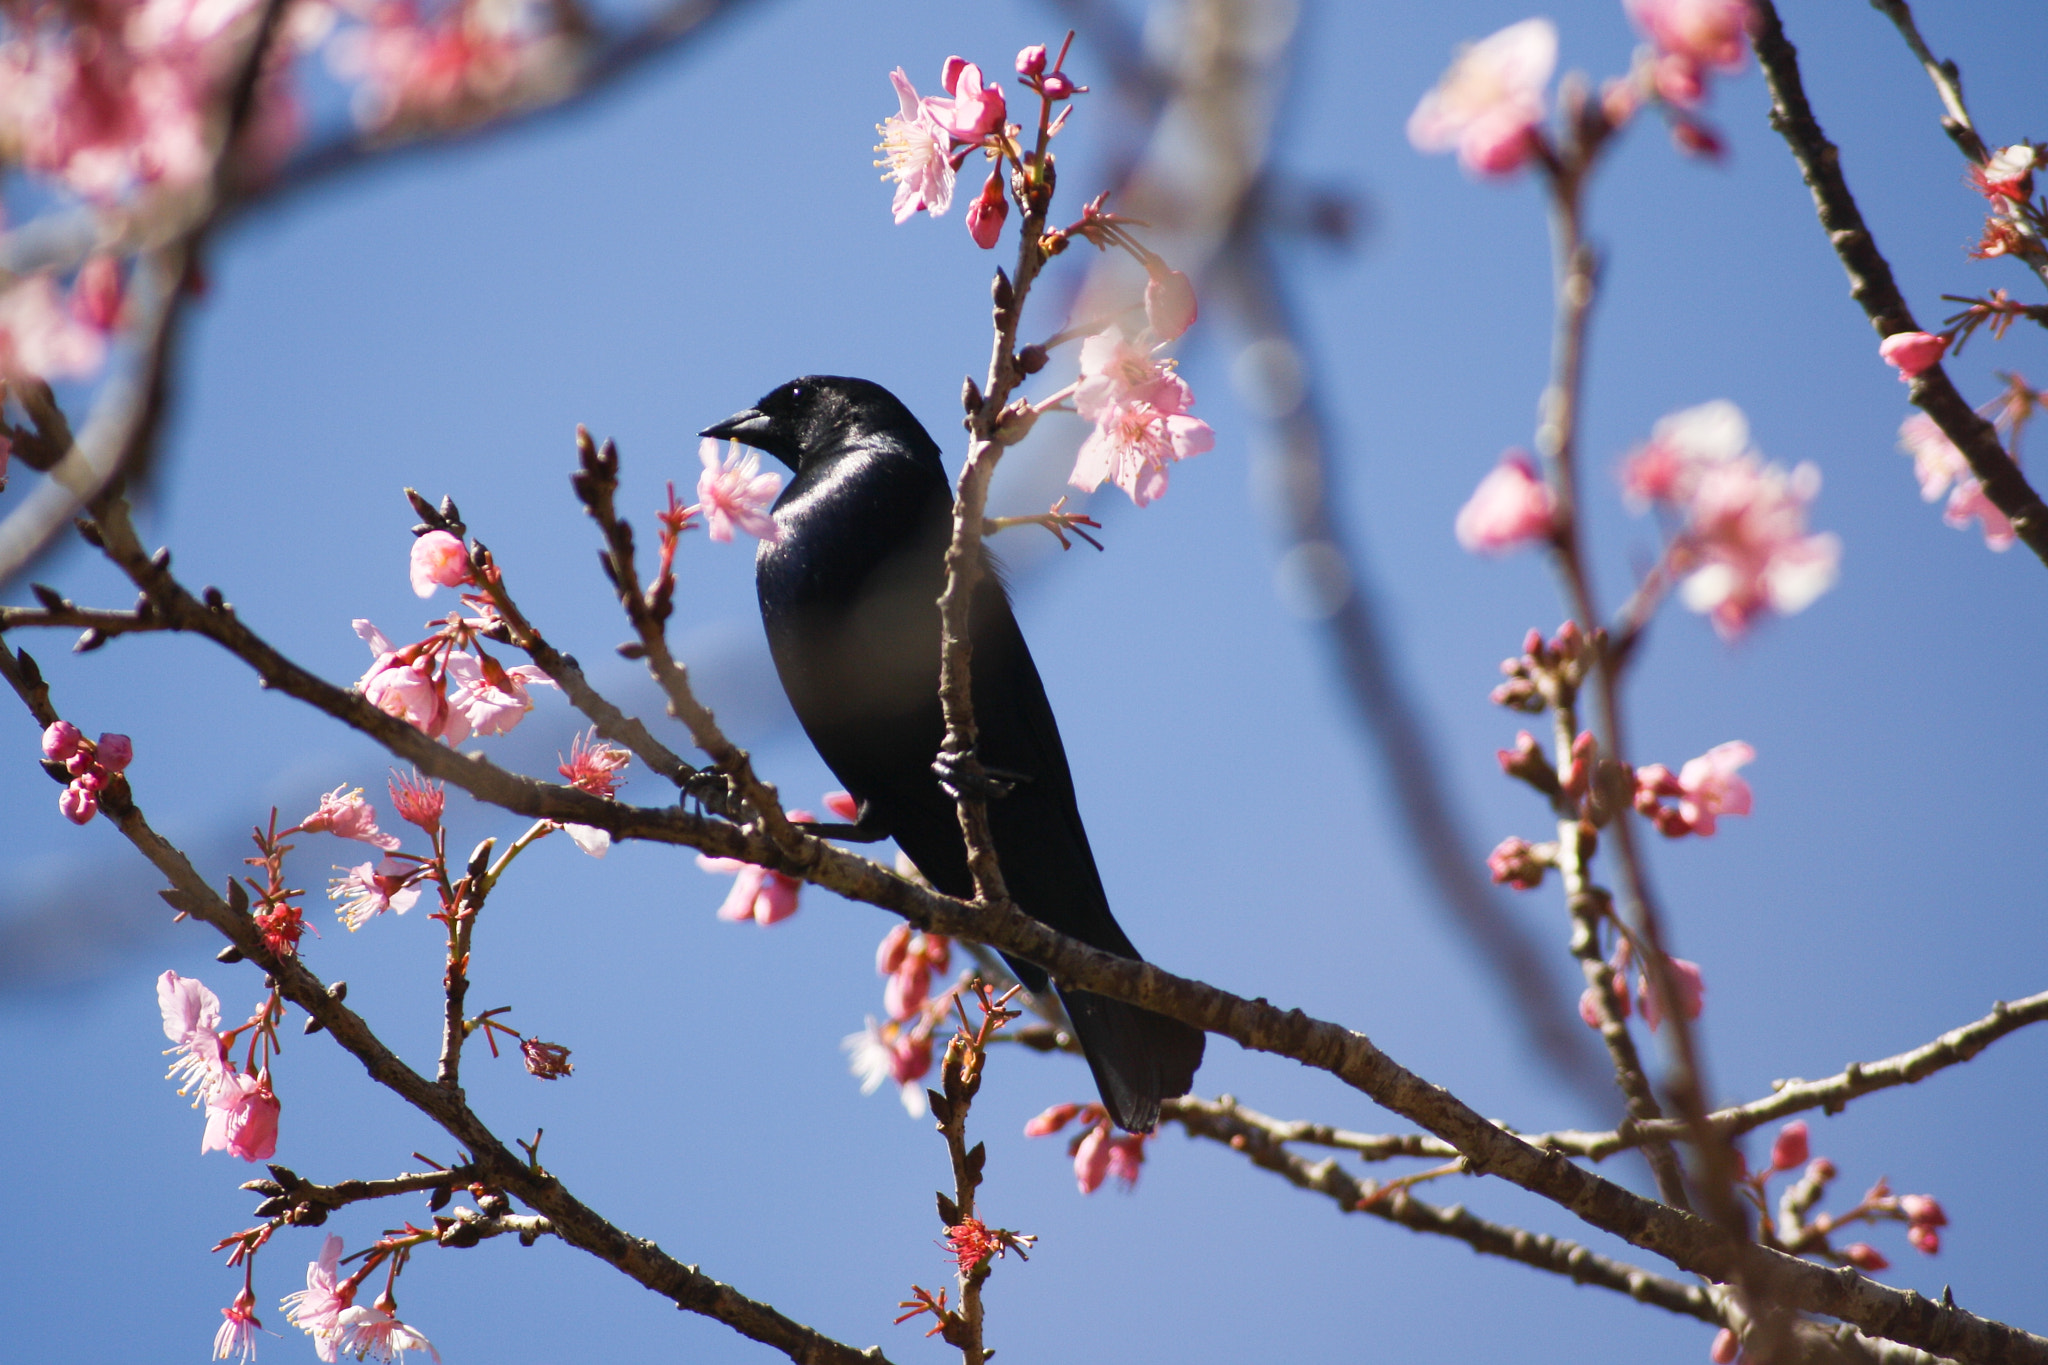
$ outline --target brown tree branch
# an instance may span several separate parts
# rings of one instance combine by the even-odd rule
[[[1880,337],[1919,329],[1841,174],[1839,150],[1825,138],[1805,94],[1797,59],[1772,0],[1752,0],[1758,20],[1753,42],[1772,97],[1771,124],[1785,139],[1814,198],[1821,224],[1849,278],[1851,296],[1861,305]],[[2048,564],[2048,509],[2003,447],[1992,424],[1974,411],[1937,364],[1910,381],[1909,395],[1965,457],[1992,503],[2011,520],[2017,536]]]

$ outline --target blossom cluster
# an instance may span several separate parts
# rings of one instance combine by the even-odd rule
[[[1411,144],[1424,153],[1455,152],[1468,174],[1490,178],[1510,176],[1533,160],[1555,160],[1542,129],[1549,115],[1548,87],[1558,56],[1559,34],[1551,20],[1531,17],[1462,48],[1437,85],[1423,96],[1406,125]],[[1744,64],[1754,14],[1747,0],[1624,0],[1624,10],[1649,43],[1638,55],[1628,77],[1605,82],[1597,109],[1602,135],[1628,122],[1642,105],[1654,103],[1663,108],[1679,148],[1696,155],[1719,155],[1721,139],[1697,117],[1713,73],[1738,71]]]
[[[1112,1174],[1128,1189],[1135,1187],[1145,1158],[1145,1145],[1155,1134],[1117,1133],[1106,1110],[1099,1103],[1057,1103],[1028,1121],[1023,1132],[1028,1138],[1057,1134],[1072,1124],[1079,1125],[1069,1144],[1077,1185],[1082,1195],[1093,1194]]]
[[[124,773],[134,754],[129,736],[104,732],[97,741],[87,740],[74,725],[60,720],[48,725],[42,737],[42,754],[54,773],[59,765],[69,780],[58,801],[59,810],[68,820],[80,825],[88,824],[99,810],[101,794]]]
[[[951,940],[898,924],[887,933],[877,949],[876,972],[885,978],[883,1022],[868,1018],[862,1031],[848,1036],[843,1043],[850,1056],[850,1071],[862,1080],[862,1093],[873,1093],[886,1082],[897,1084],[906,1111],[915,1118],[926,1111],[926,1097],[919,1082],[929,1071],[933,1056],[934,1029],[951,1008],[959,988],[951,987],[936,996],[930,994],[935,974],[950,969]]]
[[[272,1088],[268,1062],[276,1009],[275,998],[261,1007],[248,1024],[222,1032],[219,998],[201,982],[166,970],[156,982],[164,1034],[175,1046],[167,1051],[176,1057],[168,1075],[182,1081],[178,1094],[192,1094],[208,1111],[200,1152],[223,1150],[250,1162],[268,1159],[275,1154],[280,1104]],[[249,1070],[238,1070],[228,1055],[238,1035],[253,1030]],[[260,1044],[264,1061],[259,1067],[254,1060]]]
[[[778,871],[737,859],[699,854],[696,861],[700,869],[712,874],[734,876],[734,883],[717,912],[720,919],[736,922],[752,921],[764,928],[796,914],[803,882]],[[826,793],[822,801],[829,811],[850,823],[858,819],[857,805],[847,792]],[[792,822],[809,823],[816,821],[813,812],[795,808],[786,814]]]
[[[1032,417],[1070,402],[1093,429],[1079,450],[1069,483],[1085,492],[1113,482],[1141,508],[1165,493],[1171,465],[1213,448],[1213,429],[1191,414],[1193,391],[1157,353],[1193,325],[1199,310],[1192,282],[1137,238],[1131,222],[1103,209],[1100,198],[1086,206],[1080,221],[1044,234],[1045,250],[1055,255],[1075,238],[1128,253],[1145,268],[1144,330],[1130,333],[1119,323],[1102,324],[1082,341],[1078,380],[1032,406]],[[979,66],[954,55],[941,72],[945,96],[920,96],[901,67],[891,75],[901,108],[879,126],[885,178],[897,183],[892,210],[899,225],[919,211],[942,216],[952,201],[956,173],[977,149],[994,163],[990,175],[966,215],[970,235],[984,249],[997,245],[1012,195],[1025,211],[1049,201],[1052,192],[1047,145],[1065,123],[1073,96],[1086,92],[1064,70],[1068,44],[1051,60],[1043,44],[1020,51],[1014,64],[1021,83],[1039,98],[1037,147],[1028,150],[1020,140],[1022,129],[1007,122],[1008,104],[1000,86],[987,82]],[[1028,372],[1043,364],[1043,348],[1024,366]]]
[[[1966,529],[1973,521],[1979,524],[1987,547],[2000,552],[2010,548],[2018,538],[2010,520],[1991,502],[1963,454],[1930,417],[1916,412],[1904,420],[1899,431],[1899,447],[1912,457],[1923,500],[1932,502],[1948,495],[1942,518],[1951,528]]]

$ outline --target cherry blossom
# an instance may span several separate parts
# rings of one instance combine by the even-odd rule
[[[395,810],[400,817],[431,835],[438,831],[445,806],[445,788],[424,778],[416,771],[408,775],[393,774],[387,785]]]
[[[267,1068],[259,1077],[232,1071],[226,1072],[222,1082],[207,1099],[207,1120],[200,1153],[222,1149],[248,1162],[266,1160],[275,1154],[280,1105],[271,1087]]]
[[[57,762],[65,762],[79,749],[83,736],[76,726],[66,721],[60,720],[51,723],[44,731],[41,743],[45,758]]]
[[[1885,338],[1880,345],[1881,359],[1898,369],[1900,382],[1907,382],[1940,362],[1950,343],[1947,337],[1915,331],[1894,334]]]
[[[425,1350],[437,1363],[440,1359],[437,1351],[423,1334],[397,1318],[395,1302],[388,1287],[371,1306],[352,1305],[341,1310],[335,1319],[341,1334],[338,1350],[353,1354],[358,1358],[389,1362],[405,1352]]]
[[[1981,481],[1976,478],[1967,461],[1932,418],[1918,413],[1908,417],[1900,427],[1900,448],[1913,457],[1923,499],[1930,502],[1949,492],[1949,500],[1943,516],[1945,523],[1960,530],[1974,521],[1980,522],[1987,547],[2000,553],[2010,548],[2018,539],[2010,521],[1985,495]]]
[[[417,882],[422,870],[419,865],[387,856],[375,864],[367,863],[346,870],[346,876],[331,880],[329,899],[344,902],[338,909],[338,916],[352,932],[386,910],[402,915],[416,902],[420,893]]]
[[[1993,208],[2003,211],[2024,203],[2031,197],[2033,172],[2040,163],[2038,150],[2030,144],[2022,143],[1999,149],[1981,168],[1973,168],[1973,178],[1982,192],[1993,201]]]
[[[1527,161],[1538,145],[1538,129],[1546,111],[1545,88],[1555,66],[1558,42],[1556,28],[1548,19],[1534,18],[1519,22],[1463,49],[1434,89],[1425,94],[1408,121],[1407,130],[1411,144],[1424,153],[1457,150],[1461,163],[1469,173],[1491,176],[1509,175]]]
[[[51,381],[89,377],[100,369],[107,353],[103,331],[78,319],[63,300],[51,275],[39,272],[22,278],[0,292],[0,377],[20,378],[27,375]],[[8,77],[0,68],[0,87]]]
[[[1673,104],[1690,108],[1703,100],[1706,75],[1711,70],[1735,71],[1743,65],[1749,27],[1755,18],[1747,0],[1624,0],[1624,7],[1634,23],[1649,37],[1658,54],[1653,74],[1658,93]]]
[[[527,691],[532,685],[557,686],[542,669],[534,665],[503,666],[487,655],[473,655],[460,651],[449,654],[445,672],[452,689],[448,697],[450,706],[475,735],[500,735],[508,733],[532,710],[533,702]]]
[[[298,829],[308,832],[328,832],[340,837],[366,842],[387,852],[397,851],[402,841],[398,836],[381,832],[377,826],[374,808],[363,799],[361,787],[346,791],[340,786],[321,798],[319,808],[299,822]]]
[[[245,1285],[228,1308],[221,1310],[225,1321],[217,1331],[213,1345],[213,1359],[224,1360],[236,1355],[246,1362],[255,1360],[256,1336],[262,1325],[254,1313],[255,1302],[253,1292]]]
[[[784,874],[736,859],[701,855],[697,859],[698,866],[707,873],[735,876],[734,884],[716,913],[720,919],[737,922],[752,920],[765,928],[796,913],[801,882]]]
[[[1002,129],[1006,118],[1006,102],[1000,85],[985,85],[981,68],[956,56],[949,58],[944,68],[943,85],[949,97],[931,97],[921,101],[936,124],[957,141],[977,144],[990,133]]]
[[[1483,479],[1456,517],[1454,529],[1459,544],[1470,552],[1499,554],[1549,536],[1554,529],[1555,497],[1525,453],[1511,449]]]
[[[473,582],[467,552],[461,540],[447,531],[433,530],[416,537],[410,555],[409,571],[412,586],[419,598],[431,597],[437,587],[456,587]]]
[[[1697,963],[1674,957],[1667,960],[1673,985],[1679,996],[1680,1011],[1687,1020],[1697,1019],[1703,1011],[1704,995],[1703,975]],[[1645,1021],[1653,1031],[1657,1031],[1667,1014],[1660,1000],[1660,994],[1646,974],[1638,979],[1637,1000]]]
[[[354,688],[369,703],[386,714],[410,723],[432,738],[441,738],[451,745],[459,744],[470,735],[467,718],[450,707],[442,679],[436,676],[431,658],[414,646],[401,651],[371,622],[358,618],[352,624],[356,632],[370,648],[376,658]]]
[[[950,965],[950,940],[940,935],[928,935],[905,924],[898,924],[889,931],[878,948],[876,965],[878,974],[887,978],[884,996],[885,1011],[892,1020],[901,1022],[913,1019],[925,1006],[933,973],[946,971]]]
[[[1838,573],[1840,542],[1833,534],[1808,534],[1805,511],[1821,486],[1818,468],[1805,462],[1789,472],[1750,455],[1705,470],[1688,506],[1690,520],[1674,559],[1684,576],[1680,597],[1691,610],[1707,614],[1723,638],[1737,638],[1767,608],[1788,616],[1804,609],[1832,586]]]
[[[1739,459],[1749,449],[1749,427],[1739,407],[1725,400],[1716,400],[1664,416],[1653,426],[1650,440],[1625,458],[1620,477],[1625,497],[1638,512],[1651,503],[1678,505],[1690,501],[1707,469]]]
[[[305,1288],[282,1299],[288,1323],[310,1334],[318,1357],[331,1365],[336,1361],[342,1333],[338,1315],[352,1304],[355,1286],[339,1277],[339,1264],[344,1245],[342,1238],[330,1234],[325,1238],[319,1258],[308,1265]]]
[[[164,1033],[176,1046],[166,1052],[177,1056],[166,1077],[183,1079],[178,1093],[182,1095],[197,1091],[201,1101],[210,1096],[226,1079],[227,1069],[222,1057],[219,1030],[221,1019],[218,997],[197,979],[180,977],[175,971],[166,971],[158,978],[157,993]]]
[[[925,101],[921,99],[900,66],[890,76],[900,102],[900,111],[876,127],[883,140],[875,148],[885,158],[874,164],[888,168],[884,178],[898,182],[892,206],[895,223],[902,224],[920,209],[939,217],[951,206],[956,171],[951,160],[951,137]]]
[[[841,1046],[849,1053],[851,1073],[860,1079],[862,1094],[872,1094],[887,1082],[897,1084],[899,1097],[910,1118],[923,1117],[928,1104],[920,1080],[929,1072],[933,1049],[929,1033],[894,1023],[880,1024],[870,1015],[863,1030],[844,1038]]]
[[[1096,426],[1080,447],[1069,485],[1090,492],[1107,480],[1116,483],[1140,508],[1166,492],[1169,464],[1212,449],[1215,435],[1207,424],[1186,414],[1193,401],[1191,390],[1171,369],[1124,335],[1118,327],[1087,338],[1080,352],[1080,378],[1070,392],[1078,412]]]
[[[341,80],[359,82],[351,107],[358,125],[374,129],[409,126],[447,127],[477,121],[510,98],[531,61],[544,50],[547,40],[532,32],[524,6],[459,2],[426,19],[412,0],[386,0],[364,7],[365,23],[338,34],[328,46],[327,65]]]
[[[706,437],[700,444],[700,460],[704,467],[697,488],[699,508],[705,515],[708,534],[715,542],[730,543],[735,528],[772,543],[782,534],[769,511],[781,486],[780,475],[759,473],[760,454],[735,442],[721,459],[719,441]]]
[[[1898,1207],[1908,1220],[1908,1240],[1915,1248],[1928,1255],[1938,1254],[1941,1238],[1938,1229],[1949,1224],[1943,1207],[1930,1195],[1905,1195],[1898,1198]]]
[[[1751,812],[1752,794],[1747,782],[1737,774],[1737,769],[1754,760],[1755,750],[1748,744],[1738,740],[1719,745],[1684,765],[1676,779],[1680,792],[1679,812],[1696,834],[1707,837],[1715,832],[1717,817],[1722,814],[1747,815]]]

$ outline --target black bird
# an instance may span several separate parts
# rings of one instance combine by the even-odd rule
[[[773,507],[781,538],[759,544],[757,589],[772,655],[794,710],[823,759],[859,804],[861,832],[893,839],[927,879],[945,894],[968,898],[974,890],[955,807],[934,766],[945,736],[939,691],[943,558],[951,535],[953,498],[938,446],[904,404],[876,383],[844,377],[810,376],[789,382],[702,435],[734,438],[780,459],[796,473]],[[992,560],[987,560],[971,605],[972,695],[981,764],[1015,784],[987,806],[999,863],[1014,902],[1040,922],[1102,950],[1136,960],[1140,956],[1112,916],[1079,814],[1072,779],[1051,706]],[[1162,1098],[1186,1094],[1204,1052],[1204,1033],[1152,1012],[1082,990],[1059,991],[1112,1120],[1131,1132],[1154,1128]],[[1043,993],[1048,975],[1030,962],[1008,959],[1027,989]]]

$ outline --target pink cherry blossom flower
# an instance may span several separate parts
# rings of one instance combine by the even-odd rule
[[[1885,338],[1880,345],[1881,359],[1898,369],[1900,382],[1906,382],[1928,370],[1940,361],[1950,344],[1948,338],[1923,332],[1913,331],[1894,334]]]
[[[321,798],[319,808],[299,822],[299,829],[308,832],[328,832],[340,837],[366,842],[387,852],[396,851],[402,842],[398,836],[381,832],[377,826],[374,808],[364,801],[361,788],[346,791],[339,786]]]
[[[217,1331],[213,1345],[213,1359],[225,1360],[238,1355],[243,1362],[254,1361],[256,1353],[256,1336],[262,1325],[254,1313],[255,1302],[252,1291],[245,1285],[228,1308],[221,1310],[225,1321]]]
[[[1809,1128],[1804,1120],[1796,1120],[1783,1126],[1775,1138],[1771,1151],[1771,1170],[1778,1172],[1784,1172],[1806,1164],[1810,1154]]]
[[[951,205],[956,171],[951,160],[951,137],[929,107],[929,102],[921,99],[900,66],[890,76],[900,102],[900,111],[877,126],[883,140],[875,148],[884,158],[874,164],[887,168],[884,178],[898,182],[891,210],[898,225],[920,210],[941,217]]]
[[[1706,72],[1714,69],[1733,71],[1743,66],[1748,29],[1754,17],[1747,0],[1623,0],[1630,18],[1651,40],[1658,54],[1654,75],[1659,94],[1684,108],[1696,105],[1703,98]]]
[[[1408,121],[1407,130],[1411,144],[1425,153],[1456,149],[1464,169],[1476,175],[1504,176],[1518,169],[1534,153],[1546,108],[1545,89],[1557,58],[1557,32],[1550,20],[1534,17],[1511,26],[1463,49],[1434,89],[1425,94]]]
[[[707,873],[735,876],[734,884],[716,913],[720,919],[736,922],[752,920],[765,928],[796,913],[801,882],[778,872],[736,859],[698,855],[697,865]]]
[[[436,676],[427,657],[407,658],[372,622],[359,618],[352,622],[353,628],[374,653],[373,662],[354,689],[380,711],[411,724],[428,735],[454,745],[469,737],[468,720],[449,706],[444,682]]]
[[[222,1058],[219,1031],[221,1019],[218,998],[197,979],[179,977],[174,971],[165,971],[157,980],[157,994],[164,1033],[176,1046],[166,1052],[177,1056],[166,1078],[181,1078],[180,1095],[197,1091],[201,1101],[210,1096],[225,1080],[226,1066]]]
[[[88,377],[98,371],[105,358],[105,336],[97,329],[78,320],[64,304],[53,280],[46,272],[23,277],[0,293],[0,376],[19,378],[25,375],[51,381]],[[0,83],[7,78],[0,71]]]
[[[782,533],[769,512],[782,483],[779,475],[759,473],[760,454],[735,442],[721,459],[719,441],[706,437],[700,444],[700,460],[704,467],[697,488],[699,506],[706,516],[707,532],[714,541],[730,543],[735,527],[770,543],[778,541]]]
[[[355,1305],[342,1309],[336,1319],[341,1334],[339,1349],[363,1359],[390,1362],[406,1352],[424,1350],[438,1363],[441,1357],[425,1336],[395,1316],[396,1305],[388,1287],[370,1307]]]
[[[460,716],[468,730],[478,735],[503,735],[513,730],[534,706],[527,690],[533,685],[557,686],[537,665],[501,666],[493,658],[457,651],[448,656],[445,673],[452,688],[447,700],[454,713]]]
[[[1974,521],[1980,522],[1987,547],[2000,553],[2010,548],[2018,538],[2008,518],[1988,498],[1965,458],[1929,416],[1916,413],[1905,420],[1900,429],[1900,448],[1913,457],[1924,500],[1933,501],[1949,491],[1948,505],[1944,511],[1944,523],[1961,530]]]
[[[1752,805],[1752,792],[1746,781],[1736,773],[1739,768],[1754,760],[1755,750],[1748,743],[1733,741],[1719,745],[1684,765],[1676,780],[1680,798],[1678,812],[1693,833],[1705,837],[1715,833],[1717,817],[1721,815],[1749,815]]]
[[[1106,1122],[1089,1129],[1080,1139],[1073,1152],[1074,1169],[1078,1188],[1083,1195],[1091,1194],[1102,1185],[1111,1168],[1111,1130]]]
[[[1638,512],[1652,502],[1679,505],[1690,500],[1706,470],[1739,459],[1749,448],[1749,426],[1739,407],[1725,400],[1716,400],[1662,417],[1653,427],[1649,442],[1629,454],[1619,474],[1626,500]]]
[[[1456,517],[1454,529],[1459,544],[1470,552],[1500,554],[1549,536],[1554,528],[1555,498],[1526,453],[1510,449],[1495,468],[1484,477]]]
[[[329,899],[344,902],[338,909],[338,916],[353,933],[370,919],[387,911],[402,915],[416,902],[420,893],[417,883],[422,871],[421,865],[387,857],[374,864],[367,863],[346,870],[346,876],[331,880]]]
[[[267,1068],[259,1077],[231,1071],[226,1073],[223,1082],[207,1100],[207,1121],[202,1141],[201,1153],[217,1150],[227,1151],[248,1162],[267,1160],[275,1154],[280,1105],[272,1090]]]
[[[433,530],[416,537],[411,551],[409,568],[412,587],[420,598],[431,597],[437,587],[456,587],[473,582],[467,552],[462,541],[448,531]]]
[[[1697,1019],[1703,1011],[1704,995],[1703,975],[1698,965],[1690,961],[1673,957],[1668,960],[1674,987],[1678,993],[1680,1010],[1687,1020]],[[1659,999],[1660,993],[1653,986],[1648,976],[1644,975],[1638,982],[1637,1000],[1645,1021],[1653,1031],[1658,1030],[1667,1013]]]
[[[1688,505],[1689,519],[1676,560],[1682,573],[1681,598],[1691,610],[1708,614],[1723,638],[1737,638],[1766,608],[1788,615],[1802,610],[1834,584],[1838,570],[1841,542],[1831,534],[1807,534],[1805,509],[1820,489],[1818,468],[1804,463],[1788,472],[1751,455],[1708,468],[1702,475]]]
[[[933,97],[921,101],[934,122],[953,138],[966,143],[977,143],[990,133],[1000,129],[1006,120],[1006,101],[1000,85],[985,85],[983,73],[977,65],[952,56],[946,63],[943,84],[951,98]]]
[[[1198,304],[1193,286],[1186,273],[1168,268],[1161,263],[1149,266],[1144,302],[1148,326],[1154,337],[1161,342],[1174,340],[1186,332],[1198,318]]]
[[[904,1109],[913,1119],[923,1116],[927,1106],[924,1091],[918,1082],[930,1069],[932,1046],[929,1034],[920,1035],[895,1024],[880,1025],[870,1016],[861,1032],[846,1036],[841,1045],[849,1053],[851,1073],[861,1079],[862,1094],[872,1094],[886,1083],[896,1083]]]
[[[330,1234],[325,1238],[319,1259],[308,1264],[305,1289],[286,1296],[281,1303],[289,1323],[310,1334],[318,1357],[331,1365],[337,1359],[342,1330],[338,1321],[340,1313],[352,1303],[354,1291],[339,1274],[339,1263],[344,1244],[340,1237]]]
[[[1069,485],[1090,492],[1107,480],[1116,483],[1140,508],[1166,492],[1169,464],[1213,449],[1214,433],[1207,424],[1186,414],[1193,400],[1190,388],[1168,367],[1125,337],[1120,329],[1113,328],[1084,340],[1080,358],[1080,377],[1071,393],[1078,413],[1096,424],[1080,448]]]

